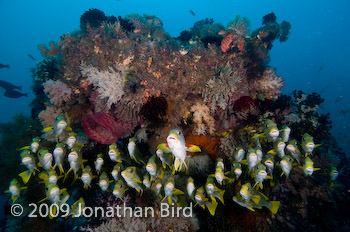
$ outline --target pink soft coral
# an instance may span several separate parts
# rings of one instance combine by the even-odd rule
[[[58,109],[54,107],[48,106],[46,106],[48,107],[44,110],[40,112],[38,116],[40,121],[44,128],[45,127],[49,127],[53,126],[55,119],[57,116],[57,115],[62,113],[61,110]]]
[[[91,139],[100,143],[105,144],[111,144],[115,142],[120,138],[132,132],[136,126],[136,123],[122,120],[114,118],[112,115],[106,112],[99,112],[94,114],[85,116],[82,121],[82,127],[87,136]]]
[[[49,80],[44,83],[43,82],[44,92],[47,93],[51,103],[57,106],[60,106],[65,102],[69,100],[70,100],[72,92],[71,88],[69,88],[66,84],[61,81],[58,80],[58,81]]]
[[[275,99],[283,92],[280,90],[283,86],[284,84],[282,78],[276,75],[275,71],[270,67],[267,67],[262,76],[257,78],[258,79],[254,80],[254,85],[255,91],[261,94],[263,94],[264,98],[269,99]]]

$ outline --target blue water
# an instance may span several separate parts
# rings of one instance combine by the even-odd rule
[[[346,0],[312,0],[304,1],[300,0],[288,1],[237,0],[225,1],[220,0],[186,1],[157,1],[107,0],[101,1],[83,0],[63,0],[9,1],[1,0],[0,7],[1,35],[0,40],[0,64],[10,64],[11,69],[0,69],[0,79],[12,82],[17,85],[22,85],[24,92],[30,93],[28,98],[11,99],[4,96],[0,92],[0,122],[10,121],[13,115],[20,112],[30,116],[30,109],[28,105],[34,96],[31,91],[31,77],[30,68],[35,66],[36,61],[31,60],[26,54],[30,54],[40,61],[41,57],[37,44],[48,44],[50,40],[58,41],[62,34],[79,29],[79,19],[82,13],[90,8],[97,8],[104,11],[106,15],[124,16],[133,13],[156,15],[163,21],[164,27],[172,36],[178,36],[181,31],[192,27],[194,22],[209,17],[224,25],[237,14],[249,17],[252,31],[260,26],[263,16],[273,11],[277,16],[277,21],[288,20],[292,25],[291,34],[287,42],[283,43],[275,42],[270,54],[272,67],[276,68],[277,74],[283,77],[285,82],[284,93],[290,93],[295,89],[301,89],[307,92],[319,92],[326,101],[320,109],[321,113],[330,112],[333,123],[333,132],[342,147],[349,141],[348,132],[350,125],[350,42],[350,22],[349,17],[350,1]],[[195,15],[190,14],[189,10],[195,11]],[[339,113],[344,110],[346,114]]]

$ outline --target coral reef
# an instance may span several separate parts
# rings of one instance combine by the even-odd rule
[[[291,24],[285,21],[279,24],[275,14],[271,13],[263,17],[263,26],[249,33],[249,20],[238,15],[225,27],[211,19],[199,20],[188,30],[182,31],[179,37],[173,38],[164,30],[162,21],[157,16],[133,14],[122,17],[107,16],[99,9],[90,9],[81,16],[80,31],[63,35],[57,43],[50,43],[50,48],[41,47],[44,59],[38,62],[33,72],[35,100],[31,104],[34,121],[22,116],[17,116],[14,123],[0,125],[2,161],[7,164],[1,179],[3,184],[21,171],[18,164],[19,149],[23,147],[22,164],[32,160],[27,172],[19,174],[27,186],[19,200],[23,204],[40,201],[46,194],[42,178],[46,171],[34,161],[37,153],[32,147],[33,137],[40,136],[40,124],[46,128],[41,136],[40,146],[48,150],[39,152],[40,163],[44,161],[42,154],[49,155],[63,144],[67,144],[64,154],[70,154],[61,163],[65,178],[57,178],[57,186],[62,192],[57,202],[50,198],[51,203],[67,203],[73,211],[77,199],[90,207],[152,207],[156,213],[155,217],[102,217],[72,219],[71,217],[42,220],[28,218],[26,214],[16,220],[12,217],[6,222],[13,230],[20,220],[24,221],[22,229],[37,228],[41,223],[46,230],[115,231],[196,231],[200,227],[200,231],[250,231],[323,230],[342,230],[350,220],[348,215],[343,215],[350,203],[348,194],[350,171],[349,161],[331,136],[329,115],[317,112],[323,100],[317,93],[307,94],[297,90],[290,96],[282,95],[283,80],[269,64],[269,52],[275,40],[286,41],[290,34]],[[195,204],[193,217],[160,218],[159,213],[160,205],[166,202],[185,207]],[[255,200],[243,199],[240,189],[244,186],[251,186],[250,192]],[[191,196],[187,183],[192,179],[196,196]],[[265,160],[273,162],[274,168],[266,170]],[[331,164],[337,171],[330,176]],[[88,185],[85,181],[87,176],[91,179]],[[243,152],[246,157],[237,157]],[[121,198],[119,189],[125,194]],[[64,196],[64,189],[70,196]],[[61,161],[55,159],[56,165]]]

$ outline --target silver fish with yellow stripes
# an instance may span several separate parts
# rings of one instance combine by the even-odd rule
[[[67,131],[71,131],[72,130],[69,126],[68,128],[68,124],[64,115],[60,114],[55,118],[55,119],[53,127],[50,127],[44,128],[43,132],[53,131],[54,136],[57,138],[63,134],[63,133]]]
[[[194,199],[195,199],[196,205],[199,204],[197,205],[201,206],[204,210],[206,206],[212,216],[214,216],[216,211],[217,205],[218,205],[217,201],[213,201],[208,199],[205,194],[205,190],[203,186],[199,188],[196,191]]]
[[[255,183],[253,187],[253,188],[257,186],[261,189],[263,188],[263,184],[264,180],[269,176],[267,176],[266,167],[265,165],[260,163],[257,167],[254,173],[254,177]]]
[[[162,163],[163,169],[165,169],[167,165],[171,170],[173,168],[174,158],[173,154],[171,153],[166,153],[161,150],[161,148],[166,144],[159,144],[157,148],[156,154],[161,161]],[[168,151],[168,148],[166,148],[166,151]]]
[[[300,151],[298,147],[297,141],[293,139],[292,141],[291,139],[286,147],[287,150],[292,157],[298,161],[299,164],[301,160],[301,155]]]
[[[118,199],[121,199],[123,201],[125,200],[123,199],[126,191],[128,190],[127,185],[123,179],[119,179],[114,186],[113,192],[112,192],[114,196]]]
[[[68,137],[66,141],[66,146],[67,144],[68,149],[72,149],[76,144],[77,140],[77,134],[74,132],[70,132],[68,135]]]
[[[13,179],[12,179],[9,185],[9,189],[4,192],[6,193],[10,193],[11,195],[11,197],[12,203],[16,203],[15,202],[20,196],[20,192],[28,187],[21,187],[19,181],[15,178]]]
[[[121,174],[125,181],[128,185],[129,186],[133,188],[138,192],[142,194],[144,188],[143,181],[143,177],[140,170],[136,167],[135,166],[131,166],[131,167],[126,168]]]
[[[315,148],[321,146],[320,144],[315,144],[312,136],[307,133],[305,133],[302,138],[302,142],[301,145],[303,149],[306,154],[307,155],[312,154],[312,153],[314,149]]]
[[[143,178],[143,184],[146,188],[150,188],[151,186],[151,182],[149,174],[148,173],[144,175]]]
[[[85,208],[85,201],[81,196],[78,200],[71,205],[71,208],[69,212],[69,216],[72,216],[72,218],[79,217],[83,214],[82,213],[81,211]]]
[[[190,198],[193,198],[194,196],[195,190],[194,179],[191,177],[190,176],[187,180],[187,184],[186,187],[187,193]]]
[[[264,123],[264,133],[253,136],[253,140],[255,138],[261,138],[266,137],[268,141],[272,141],[273,142],[277,139],[279,135],[279,131],[277,127],[277,124],[271,120],[270,119],[266,119]]]
[[[31,143],[30,146],[26,146],[19,149],[21,150],[28,149],[30,149],[32,153],[36,153],[39,149],[40,148],[40,144],[41,140],[40,137],[37,137],[33,138]]]
[[[285,156],[285,152],[284,150],[286,146],[285,142],[281,139],[283,138],[278,137],[278,139],[277,137],[274,143],[274,149],[277,154],[281,159]]]
[[[95,169],[97,172],[99,174],[101,170],[104,163],[104,155],[101,153],[100,152],[97,156],[97,157],[94,163],[95,165]]]
[[[165,181],[164,190],[165,195],[164,198],[162,200],[163,202],[166,198],[168,201],[169,205],[172,205],[173,201],[175,202],[178,207],[183,207],[185,201],[184,192],[180,190],[175,188],[175,186],[174,175],[173,177],[172,175],[168,177],[166,183]]]
[[[289,141],[291,130],[288,126],[284,125],[286,126],[283,126],[281,131],[282,133],[282,141],[286,143],[287,142]]]
[[[40,149],[38,153],[39,157],[39,163],[42,167],[43,169],[48,170],[52,168],[52,164],[53,158],[52,152],[51,154],[48,149]]]
[[[162,199],[163,198],[161,194],[162,188],[163,187],[162,182],[158,177],[156,180],[152,182],[151,187],[151,189],[155,192],[156,196],[157,196]]]
[[[265,156],[265,158],[263,162],[264,164],[267,168],[269,173],[273,173],[274,167],[275,166],[274,161],[274,155],[269,153]]]
[[[253,170],[252,169],[258,164],[258,158],[256,154],[255,149],[254,150],[251,146],[248,150],[247,159],[242,161],[241,163],[244,164],[246,164],[248,167],[249,172]]]
[[[42,179],[46,186],[49,183],[57,184],[58,179],[62,177],[63,176],[58,176],[55,170],[54,169],[50,169],[46,171],[42,171],[40,174],[39,172],[38,176],[41,180]]]
[[[107,191],[109,186],[109,184],[113,181],[110,181],[106,172],[102,172],[99,178],[99,180],[98,184],[102,191]]]
[[[28,149],[24,149],[20,154],[22,163],[28,170],[21,173],[19,175],[22,179],[24,184],[26,184],[29,180],[32,175],[35,175],[35,170],[37,170],[37,167],[36,162],[34,157]]]
[[[282,171],[281,177],[284,174],[288,177],[290,173],[290,172],[292,169],[293,163],[293,159],[289,155],[285,155],[287,156],[284,156],[280,162],[280,165],[283,172]]]
[[[121,176],[121,172],[124,168],[122,163],[117,163],[113,168],[113,169],[111,173],[112,176],[115,181],[119,180]]]
[[[124,161],[128,163],[129,165],[131,162],[130,157],[122,152],[119,148],[117,144],[116,143],[112,143],[114,144],[109,145],[109,151],[108,153],[111,160],[119,163],[123,163],[121,162]]]
[[[211,199],[212,201],[216,201],[215,197],[216,198],[218,198],[224,205],[224,200],[223,196],[225,192],[225,190],[220,189],[215,186],[214,179],[212,177],[208,177],[205,185],[205,189],[207,194]]]
[[[70,167],[65,176],[64,180],[64,182],[70,172],[73,171],[74,173],[74,177],[73,184],[77,178],[78,178],[77,173],[82,167],[83,169],[83,163],[82,156],[80,148],[76,147],[73,147],[68,155],[68,160]]]
[[[216,161],[216,169],[214,174],[208,175],[215,177],[216,181],[221,185],[222,185],[224,180],[228,181],[226,182],[231,182],[230,177],[229,179],[226,175],[225,177],[224,166],[224,164],[223,159],[219,157]]]
[[[232,198],[234,202],[235,202],[241,206],[247,208],[252,211],[256,211],[253,209],[256,208],[260,209],[264,207],[268,208],[273,214],[276,214],[278,210],[280,205],[280,201],[269,201],[268,197],[261,193],[252,189],[250,183],[243,184],[238,194]]]
[[[128,146],[127,146],[130,157],[132,159],[138,164],[143,163],[144,165],[146,164],[146,160],[144,156],[142,154],[138,148],[136,144],[136,139],[133,137],[129,139],[129,141]]]
[[[167,144],[163,144],[160,149],[164,152],[169,153],[171,152],[174,156],[175,157],[173,173],[177,171],[181,171],[182,165],[184,165],[186,169],[188,169],[185,160],[187,156],[187,151],[192,152],[199,152],[201,151],[199,147],[194,145],[186,145],[185,139],[183,134],[181,130],[177,129],[174,129],[169,132],[169,134],[167,138]]]
[[[225,173],[227,176],[228,174],[231,181],[229,182],[234,182],[232,181],[239,179],[243,171],[242,170],[241,163],[237,162],[233,162],[231,166],[231,170]]]
[[[162,167],[157,159],[157,157],[158,156],[154,155],[150,157],[147,163],[146,168],[147,171],[151,177],[151,181],[152,181],[156,178],[164,179],[163,178],[164,171]]]
[[[320,168],[314,168],[314,164],[312,160],[308,157],[306,157],[304,161],[303,169],[306,176],[310,176],[312,175],[314,171],[320,170]]]
[[[91,186],[91,182],[94,177],[92,173],[91,167],[88,165],[84,167],[80,178],[82,181],[84,185],[83,188],[86,189],[90,188]]]
[[[233,155],[234,159],[238,162],[240,162],[244,159],[245,153],[244,149],[241,147],[236,147]]]
[[[58,165],[60,172],[60,174],[64,173],[63,164],[66,155],[66,151],[65,146],[63,143],[57,143],[55,148],[53,152],[53,156],[55,161],[54,170]]]

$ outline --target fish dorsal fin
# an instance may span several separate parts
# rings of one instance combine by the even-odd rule
[[[186,151],[191,152],[201,152],[201,150],[198,146],[194,145],[187,145],[186,147]]]
[[[268,197],[262,193],[259,194],[261,195],[266,199],[264,200],[268,200]]]
[[[169,144],[163,143],[162,143],[157,146],[157,150],[160,150],[164,153],[171,153],[171,151],[168,145]]]

